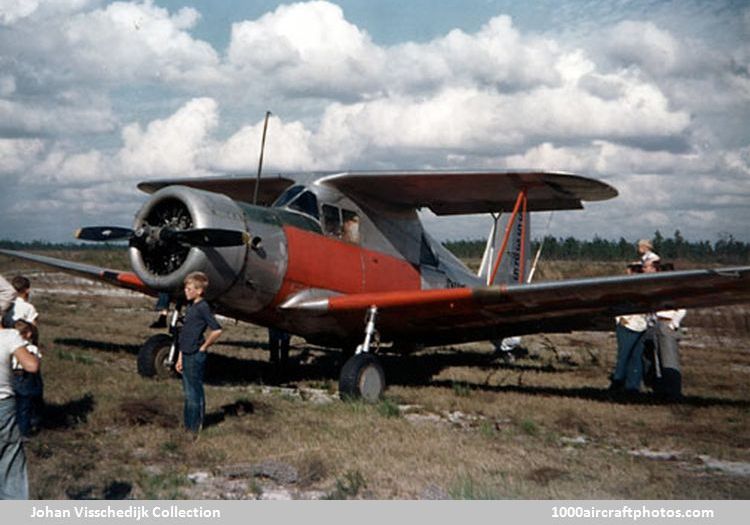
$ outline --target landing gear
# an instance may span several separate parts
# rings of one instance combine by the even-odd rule
[[[171,350],[173,339],[169,334],[158,334],[149,338],[141,348],[138,355],[137,364],[138,372],[141,376],[148,377],[155,377],[158,379],[165,379],[176,376],[174,369],[174,358],[170,359]]]
[[[377,315],[377,307],[372,306],[368,312],[364,343],[358,346],[355,355],[348,359],[342,368],[339,381],[339,392],[342,399],[354,399],[361,398],[368,402],[375,402],[379,400],[385,389],[385,375],[379,360],[371,351],[373,342],[377,350],[379,343],[379,337],[375,327],[375,323]]]
[[[368,402],[377,402],[385,389],[385,375],[377,357],[373,354],[361,353],[353,356],[346,362],[341,371],[339,383],[339,392],[342,399],[356,399],[360,398]]]

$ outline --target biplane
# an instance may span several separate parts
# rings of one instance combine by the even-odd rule
[[[574,174],[536,171],[364,171],[356,172],[289,174],[261,178],[239,177],[186,178],[141,182],[138,188],[151,195],[136,215],[132,229],[110,226],[81,228],[77,238],[92,241],[128,240],[131,271],[107,269],[24,252],[1,250],[6,255],[23,258],[85,277],[152,295],[167,291],[176,302],[169,333],[150,337],[138,353],[138,371],[145,376],[169,375],[176,358],[176,333],[183,281],[189,272],[200,270],[210,277],[207,299],[224,316],[280,330],[302,337],[310,343],[353,351],[339,373],[340,394],[374,400],[381,396],[387,382],[377,355],[381,343],[403,348],[461,343],[543,332],[561,332],[612,324],[615,315],[675,308],[705,307],[750,301],[750,267],[740,267],[528,283],[530,252],[530,217],[533,212],[581,209],[584,202],[614,198],[618,191],[604,182]],[[426,231],[417,211],[426,208],[438,215],[490,214],[492,227],[480,273],[472,272]]]

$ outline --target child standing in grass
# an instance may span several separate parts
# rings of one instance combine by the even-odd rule
[[[38,430],[42,421],[42,415],[44,407],[43,394],[43,384],[40,367],[36,372],[30,372],[24,369],[19,361],[14,357],[12,361],[13,375],[13,388],[16,400],[16,416],[21,436],[28,437]],[[24,340],[28,342],[26,349],[40,361],[42,357],[41,353],[35,343],[35,328],[30,322],[20,319],[15,322],[14,327]]]
[[[203,272],[192,272],[184,279],[184,291],[188,304],[182,328],[179,335],[178,344],[179,354],[175,369],[182,374],[183,388],[185,397],[184,410],[184,425],[187,430],[196,434],[201,430],[205,411],[205,398],[203,382],[207,352],[208,348],[216,342],[222,333],[221,326],[217,321],[210,307],[203,297],[209,283],[208,278]],[[208,336],[204,338],[204,333],[208,327]]]

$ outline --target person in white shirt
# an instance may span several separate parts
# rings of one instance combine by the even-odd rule
[[[0,328],[0,499],[28,499],[28,481],[26,461],[22,439],[16,421],[15,398],[12,383],[11,358],[15,357],[24,369],[33,372],[38,370],[39,360],[26,349],[27,342],[23,339],[17,330]]]
[[[645,314],[633,314],[616,317],[617,361],[611,377],[610,391],[617,392],[635,393],[640,391],[643,374],[643,366],[642,357],[644,349],[644,338],[648,324]],[[627,270],[628,274],[636,273],[629,265]]]
[[[681,363],[678,342],[680,325],[686,314],[686,310],[682,309],[655,312],[656,322],[654,329],[660,366],[661,377],[655,381],[654,390],[656,394],[668,400],[673,401],[681,399],[682,393]]]
[[[656,261],[660,261],[660,257],[653,250],[653,246],[650,240],[646,239],[642,239],[638,241],[637,248],[641,263],[644,264]]]
[[[654,370],[648,372],[654,393],[658,396],[671,401],[678,401],[682,396],[681,364],[678,344],[680,324],[687,313],[685,309],[668,310],[660,311],[650,315],[650,325],[646,338],[646,344],[654,349],[653,364],[647,367]],[[643,266],[646,273],[660,271],[670,271],[674,269],[671,263],[661,264],[658,260]]]
[[[23,320],[35,325],[37,324],[38,314],[37,310],[29,301],[31,290],[31,282],[26,276],[14,276],[11,283],[16,291],[17,296],[14,303],[13,314],[13,322]]]
[[[2,317],[15,301],[16,295],[15,289],[13,287],[1,274],[0,276],[0,317]]]

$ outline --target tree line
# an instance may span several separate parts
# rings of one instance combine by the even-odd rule
[[[665,259],[728,264],[750,264],[750,244],[737,240],[731,235],[722,235],[716,242],[704,241],[687,241],[677,229],[672,237],[665,237],[657,230],[652,239],[655,252]],[[547,235],[541,241],[537,239],[532,241],[532,253],[535,253],[543,242],[543,258],[551,260],[572,260],[623,261],[636,259],[635,240],[620,239],[616,241],[603,239],[597,236],[590,240],[580,240],[573,237],[559,238]],[[127,248],[127,243],[54,243],[36,240],[28,242],[0,240],[0,248],[16,250],[123,250]],[[456,256],[463,259],[482,258],[486,240],[445,241],[444,245]]]
[[[654,246],[654,251],[667,260],[679,260],[728,264],[743,264],[750,263],[750,244],[736,240],[732,235],[722,235],[716,242],[704,241],[687,241],[677,229],[672,237],[666,237],[657,230],[651,240]],[[534,255],[543,242],[542,258],[550,260],[575,260],[618,261],[635,260],[637,257],[635,245],[638,240],[627,240],[623,238],[616,240],[607,240],[596,236],[591,240],[580,240],[573,237],[559,238],[547,235],[541,241],[537,239],[532,241],[532,253]],[[486,240],[460,240],[443,243],[447,248],[458,257],[463,259],[482,258]]]
[[[124,250],[128,248],[127,243],[76,243],[72,242],[56,243],[38,240],[30,241],[22,241],[0,240],[0,249],[19,250],[30,250],[34,251],[41,250]]]

